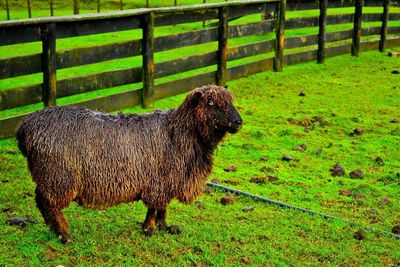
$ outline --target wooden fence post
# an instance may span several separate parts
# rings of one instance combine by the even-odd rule
[[[149,5],[149,0],[146,0],[146,7],[149,8],[150,4]]]
[[[30,19],[31,17],[32,19],[31,6],[30,0],[27,0],[28,15]]]
[[[123,10],[123,0],[120,0],[119,4],[120,2],[120,10]]]
[[[216,84],[220,86],[226,86],[226,77],[228,44],[228,7],[218,7],[218,16],[219,20],[218,25],[218,44],[217,61]]]
[[[284,39],[284,32],[285,16],[286,4],[286,0],[283,0],[277,4],[277,8],[276,13],[277,14],[276,29],[275,51],[274,66],[274,71],[280,72],[283,68],[283,53],[285,40]]]
[[[177,0],[174,0],[174,6],[177,6],[178,5]]]
[[[359,56],[360,45],[360,41],[362,28],[362,12],[363,0],[355,0],[355,7],[354,22],[353,37],[352,46],[351,53],[352,51],[352,56]]]
[[[206,23],[205,19],[203,19],[202,23],[202,27],[204,30],[205,26],[205,22]],[[206,0],[201,1],[203,2],[204,5],[206,2]]]
[[[155,69],[154,62],[154,14],[155,13],[151,12],[143,16],[142,25],[143,36],[142,41],[142,50],[143,82],[142,105],[145,108],[152,108],[154,105],[153,91],[154,85],[154,73]]]
[[[381,39],[380,37],[379,50],[380,52],[384,52],[385,50],[386,45],[387,27],[389,15],[389,0],[384,0],[383,3],[383,8],[384,8],[382,16],[382,24],[380,33]]]
[[[74,14],[79,14],[79,0],[73,0],[73,10]]]
[[[318,41],[317,62],[320,63],[324,63],[325,61],[325,53],[326,33],[327,12],[327,0],[319,0],[320,15],[319,18],[319,28]]]
[[[41,26],[40,30],[41,34],[42,44],[42,53],[41,62],[43,75],[42,94],[42,98],[45,107],[54,106],[56,105],[56,25],[53,23]]]
[[[49,1],[50,11],[50,15],[53,16],[54,16],[54,4],[53,0],[51,0]]]
[[[97,13],[100,13],[101,9],[101,4],[100,0],[97,0]]]
[[[9,0],[6,0],[6,6],[7,20],[10,20],[10,15],[9,4]]]

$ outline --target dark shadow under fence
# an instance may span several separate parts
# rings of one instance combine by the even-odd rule
[[[141,89],[128,90],[75,103],[73,105],[108,111],[113,111],[141,104],[146,107],[151,107],[156,100],[175,95],[205,84],[213,84],[224,85],[229,81],[267,70],[281,71],[284,66],[315,60],[321,63],[328,57],[350,53],[357,57],[360,51],[376,49],[383,51],[388,47],[400,47],[400,26],[388,26],[388,21],[400,21],[400,13],[389,13],[389,1],[332,1],[322,0],[318,2],[313,1],[249,0],[200,5],[163,8],[153,8],[78,16],[56,17],[0,22],[0,46],[19,44],[31,42],[42,42],[42,53],[0,59],[0,80],[36,73],[43,73],[43,82],[0,91],[0,111],[12,109],[32,104],[43,102],[45,106],[54,106],[59,98],[85,93],[101,89],[136,83],[142,83]],[[57,51],[55,42],[61,39],[112,32],[124,31],[138,28],[142,33],[142,39]],[[56,80],[57,70],[135,56],[142,56],[142,66],[116,70]],[[159,52],[217,41],[218,47],[215,51],[155,63],[154,55]],[[214,27],[155,37],[154,32],[156,27],[211,20],[218,21]],[[28,114],[20,114],[15,116],[0,119],[0,139],[14,136],[19,123]],[[228,47],[228,39],[273,33],[275,38]],[[166,82],[157,82],[161,78],[209,66],[215,66],[216,70],[181,78]],[[285,19],[286,10],[306,10],[319,9],[319,16]],[[305,35],[286,38],[283,31],[310,27],[318,27],[318,34]],[[263,19],[257,22],[230,25],[230,21],[250,14],[261,14]],[[328,7],[355,7],[355,14],[343,14],[327,15]],[[229,67],[227,62],[272,53],[273,56]],[[382,12],[362,14],[363,5],[384,7]],[[351,29],[327,32],[327,26],[351,24]],[[362,27],[362,22],[377,22],[381,26]],[[372,40],[361,40],[365,36],[379,36]],[[300,52],[298,48],[306,48]]]

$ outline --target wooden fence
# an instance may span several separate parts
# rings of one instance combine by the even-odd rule
[[[47,106],[54,106],[58,98],[84,93],[96,90],[141,82],[143,88],[136,90],[129,90],[76,103],[74,105],[107,111],[113,111],[141,104],[146,107],[151,107],[156,100],[181,93],[201,85],[213,83],[223,85],[228,81],[271,69],[281,71],[284,66],[315,60],[322,63],[326,57],[350,53],[357,57],[360,51],[400,46],[400,27],[388,27],[388,21],[400,21],[400,13],[388,13],[389,0],[368,2],[368,5],[384,6],[383,13],[374,13],[362,14],[363,1],[327,1],[327,0],[304,2],[273,0],[250,0],[211,4],[164,8],[155,8],[79,16],[57,17],[0,22],[0,46],[39,41],[42,43],[42,53],[23,56],[0,59],[0,79],[4,79],[43,72],[43,83],[0,91],[0,111],[42,102]],[[142,29],[142,39],[61,51],[56,51],[56,40],[64,38],[127,30]],[[115,59],[131,57],[142,55],[142,67],[130,68],[65,79],[57,80],[56,75],[57,70]],[[218,41],[218,49],[215,51],[157,63],[154,62],[154,54],[161,51],[207,43]],[[154,27],[199,21],[218,20],[217,26],[210,28],[157,37],[154,37]],[[0,119],[0,139],[14,136],[19,123],[27,114]],[[228,39],[275,32],[275,38],[228,48]],[[210,71],[167,82],[155,84],[156,79],[213,65],[216,66],[216,71]],[[268,19],[257,22],[228,26],[230,20],[247,15],[266,12]],[[320,9],[320,15],[312,17],[285,19],[285,10],[316,9]],[[284,38],[284,29],[288,30],[309,27],[319,27],[319,34]],[[226,62],[273,52],[274,56],[228,68]],[[327,8],[352,6],[356,6],[354,14],[327,15]],[[354,24],[353,29],[326,33],[326,25],[347,24]],[[382,26],[362,28],[361,22],[379,22]],[[362,41],[360,36],[379,35],[380,39],[369,41]],[[293,49],[309,47],[306,51],[293,52]],[[352,40],[346,43],[333,42]]]
[[[308,9],[315,8],[318,3],[317,1],[304,0],[302,3],[297,2],[292,5],[289,5],[289,8],[294,7],[296,10],[300,5]],[[75,14],[80,14],[80,0],[70,0],[68,1],[71,7],[71,11]],[[96,6],[91,9],[99,14],[102,10],[102,5],[106,4],[110,1],[99,0],[94,1]],[[10,4],[10,0],[5,0],[4,7],[5,11],[7,20],[11,20],[10,11],[11,9]],[[26,0],[26,8],[28,17],[32,19],[32,9],[31,5],[33,0]],[[54,17],[54,0],[48,0],[49,15]],[[119,0],[117,8],[121,10],[132,8],[132,6],[127,8],[127,3],[123,0]],[[152,6],[157,1],[146,0],[143,4],[148,8]],[[375,6],[376,4],[374,0],[367,1],[367,0],[363,3],[367,6]],[[175,6],[179,5],[181,1],[175,0],[170,0],[170,4]],[[207,0],[198,0],[198,3],[207,3]],[[335,6],[343,6],[346,4],[340,4],[336,3]],[[220,0],[223,1],[229,1],[227,0]],[[87,11],[87,6],[85,11]]]

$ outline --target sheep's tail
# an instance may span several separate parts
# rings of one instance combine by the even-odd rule
[[[22,154],[26,157],[28,156],[26,135],[26,131],[24,123],[24,121],[21,126],[19,128],[17,132],[16,139],[17,137],[18,146]]]

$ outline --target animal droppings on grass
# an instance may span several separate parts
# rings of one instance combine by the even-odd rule
[[[207,195],[212,193],[212,189],[210,187],[206,186],[204,190],[204,193],[207,194]]]
[[[352,191],[350,190],[339,190],[339,195],[344,196],[351,196],[352,195]]]
[[[345,175],[345,171],[343,167],[338,163],[337,163],[328,171],[330,171],[332,176],[334,177],[339,176],[343,176]]]
[[[392,233],[399,235],[400,235],[400,224],[396,225],[392,228]]]
[[[212,178],[211,183],[217,184],[221,184],[220,180],[218,179],[213,179]]]
[[[354,193],[353,196],[355,199],[366,199],[366,196],[363,194],[358,193]]]
[[[364,176],[362,171],[360,170],[355,170],[349,173],[349,177],[353,179],[362,179]]]
[[[351,136],[360,135],[365,132],[364,131],[362,128],[361,128],[358,128],[354,129],[349,135]]]
[[[300,92],[298,96],[303,97],[307,96],[306,95],[304,92]]]
[[[305,151],[307,148],[308,147],[304,144],[300,144],[302,145],[295,146],[291,149],[293,150],[298,151]]]
[[[269,175],[268,178],[269,183],[270,182],[277,181],[278,179],[278,177],[277,176]]]
[[[394,123],[399,123],[400,121],[396,118],[394,118],[389,122]]]
[[[28,224],[37,224],[37,222],[36,220],[32,218],[15,217],[11,217],[6,220],[6,224],[10,225],[11,226],[19,226],[24,227]]]
[[[201,254],[203,253],[203,249],[201,247],[197,246],[196,246],[194,247],[193,248],[193,252],[200,255]]]
[[[283,161],[287,161],[288,162],[294,159],[293,158],[293,157],[288,154],[285,154],[282,158]]]
[[[371,224],[376,224],[380,221],[377,217],[373,216],[370,221]]]
[[[181,233],[182,232],[182,228],[180,226],[176,225],[171,225],[168,229],[168,233],[173,234],[171,235],[176,235]]]
[[[359,230],[355,232],[353,236],[356,240],[364,240],[366,238],[366,234],[364,230]]]
[[[306,119],[302,121],[302,125],[307,126],[305,127],[310,127],[311,126],[313,122],[309,119]]]
[[[385,164],[385,163],[382,158],[378,156],[375,160],[376,163],[380,166],[384,166]]]
[[[390,72],[393,74],[399,74],[400,72],[398,70],[394,70]]]
[[[315,125],[317,125],[323,127],[327,125],[328,124],[324,118],[320,116],[314,116],[311,120],[311,122]]]
[[[241,262],[245,264],[249,264],[250,262],[250,261],[247,257],[243,257],[241,260]]]
[[[225,170],[223,171],[228,172],[236,172],[237,171],[237,167],[235,166],[231,166],[223,169]]]
[[[383,205],[387,205],[392,203],[391,202],[388,198],[384,198],[381,200],[381,204]]]
[[[254,207],[252,206],[247,206],[249,207],[245,207],[241,210],[244,212],[250,212],[254,211]]]
[[[221,198],[220,203],[225,206],[228,205],[233,204],[235,200],[234,194],[233,196],[231,193],[227,193],[226,195]]]
[[[253,177],[255,178],[251,178],[250,181],[252,183],[261,184],[266,183],[266,177]]]
[[[4,213],[10,212],[14,210],[14,208],[10,206],[9,207],[3,208],[2,211]]]
[[[298,236],[304,238],[308,236],[308,234],[307,233],[303,231],[300,231],[295,234]]]

